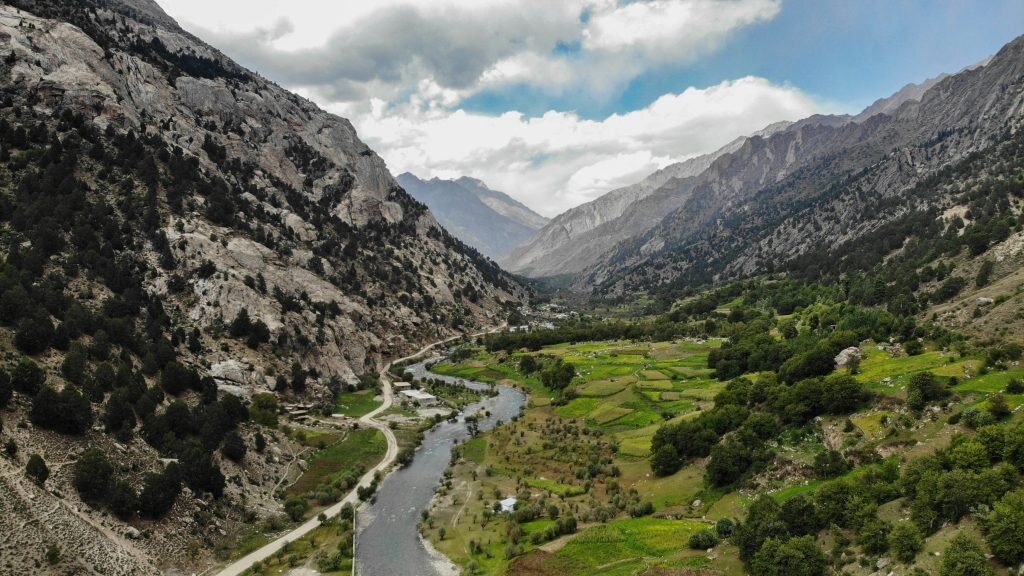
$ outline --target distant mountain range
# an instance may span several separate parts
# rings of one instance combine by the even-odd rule
[[[508,270],[533,277],[571,274],[576,289],[607,294],[656,289],[667,285],[683,287],[777,270],[813,251],[827,258],[846,258],[844,247],[913,210],[938,209],[953,200],[937,196],[897,210],[886,207],[906,200],[905,193],[943,168],[1006,141],[1024,117],[1024,40],[1016,39],[991,58],[959,72],[908,85],[890,97],[878,100],[858,115],[817,115],[792,123],[778,123],[748,137],[740,138],[712,153],[669,166],[632,185],[611,192],[555,217],[530,240],[498,262]]]
[[[397,176],[397,181],[409,194],[427,206],[443,226],[456,237],[485,255],[495,260],[505,257],[512,249],[529,241],[537,231],[548,223],[548,219],[534,212],[526,206],[504,193],[490,189],[480,180],[464,177],[454,180],[433,179],[423,180],[409,172]]]

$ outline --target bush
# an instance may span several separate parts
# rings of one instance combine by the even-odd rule
[[[22,357],[15,367],[11,376],[11,384],[14,390],[28,395],[32,395],[36,394],[45,382],[45,373],[35,362],[26,357]]]
[[[988,563],[984,552],[978,543],[961,531],[947,547],[944,553],[940,572],[940,576],[992,576],[993,572]]]
[[[916,556],[923,546],[923,536],[919,528],[912,522],[900,522],[893,527],[889,534],[889,547],[894,557],[899,561],[908,564],[913,563]]]
[[[698,550],[706,550],[715,547],[719,541],[718,537],[713,530],[706,529],[705,530],[701,530],[691,535],[688,541],[688,544],[691,549]]]
[[[785,540],[769,538],[751,560],[750,571],[754,576],[823,576],[826,572],[828,562],[811,535]]]
[[[177,465],[171,464],[161,472],[149,474],[144,480],[143,487],[138,499],[139,512],[145,517],[153,519],[162,518],[172,507],[181,489],[180,477]]]
[[[69,385],[58,393],[48,386],[43,387],[34,397],[30,414],[30,418],[33,423],[43,428],[66,434],[84,434],[94,422],[90,402],[75,388]]]
[[[235,462],[241,462],[247,451],[246,445],[241,437],[237,432],[232,430],[226,434],[221,450],[224,456]]]
[[[111,487],[114,470],[104,454],[99,450],[94,448],[85,452],[74,465],[72,484],[84,501],[94,504],[100,504],[105,503]]]
[[[735,528],[733,521],[728,518],[722,518],[716,522],[715,530],[719,537],[724,538],[731,536]]]
[[[1024,561],[1024,491],[1017,491],[1005,495],[1000,501],[995,504],[985,523],[986,530],[985,538],[992,552],[999,561],[1006,565],[1016,565]]]
[[[37,454],[32,454],[29,458],[26,465],[26,475],[39,485],[43,485],[49,476],[50,472],[42,457]]]
[[[302,497],[292,496],[287,499],[284,506],[286,514],[295,522],[301,521],[309,507],[306,499]]]

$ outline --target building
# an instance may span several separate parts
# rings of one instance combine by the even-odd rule
[[[399,393],[403,391],[412,389],[412,384],[408,382],[404,382],[398,381],[400,382],[394,382],[392,385],[393,390]]]
[[[424,391],[413,389],[401,391],[400,395],[404,401],[416,404],[420,406],[432,406],[438,403],[437,397]]]
[[[517,503],[517,499],[514,497],[509,497],[505,499],[500,501],[501,513],[514,513],[516,508]]]

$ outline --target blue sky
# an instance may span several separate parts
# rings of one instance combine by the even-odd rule
[[[490,114],[512,109],[538,115],[549,109],[574,110],[587,119],[645,107],[662,94],[681,91],[690,86],[711,86],[728,79],[749,75],[764,77],[776,83],[793,85],[842,111],[855,114],[879,98],[890,95],[906,85],[969,66],[998,51],[1004,44],[1024,33],[1024,1],[1020,0],[851,0],[831,2],[819,0],[784,0],[781,11],[774,19],[737,31],[722,49],[698,60],[681,66],[668,65],[649,70],[630,82],[620,93],[608,98],[595,98],[583,91],[557,96],[524,84],[479,93],[463,102],[466,109]]]
[[[217,0],[157,0],[184,27],[252,69],[352,121],[362,138],[383,157],[394,174],[409,171],[423,178],[471,176],[512,195],[548,217],[635,181],[668,164],[709,152],[778,121],[793,121],[817,113],[854,113],[905,86],[978,62],[1024,31],[1024,0]]]

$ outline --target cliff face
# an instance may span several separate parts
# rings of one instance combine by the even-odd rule
[[[151,0],[21,1],[0,6],[0,287],[0,414],[3,440],[18,451],[0,459],[0,572],[139,574],[200,572],[211,563],[214,546],[283,511],[277,492],[301,472],[304,447],[284,434],[241,419],[233,398],[274,390],[283,401],[303,401],[331,410],[336,390],[377,369],[384,360],[459,331],[502,322],[504,306],[524,296],[521,288],[491,262],[447,233],[424,206],[405,194],[380,158],[361,142],[351,124],[243,68],[184,31]],[[73,485],[73,468],[91,447],[106,455],[119,494],[140,498],[119,498],[116,512],[106,492],[85,503]],[[41,454],[52,469],[43,486],[24,478],[25,458]],[[156,490],[143,490],[161,475],[173,488],[169,509],[151,510]],[[227,434],[258,453],[237,462],[222,456],[221,444]],[[42,558],[48,544],[57,544],[62,560],[52,567]],[[13,394],[8,377],[20,363],[39,367],[16,379]]]

